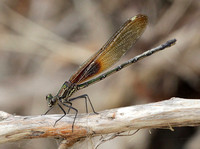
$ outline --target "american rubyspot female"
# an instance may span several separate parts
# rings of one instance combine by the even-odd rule
[[[86,103],[86,110],[88,113],[87,106],[87,99],[91,106],[94,113],[96,113],[89,98],[87,94],[82,95],[74,98],[70,98],[74,92],[86,87],[101,80],[114,73],[135,62],[156,52],[172,45],[177,40],[171,40],[157,48],[147,51],[142,54],[135,57],[126,62],[111,70],[106,72],[99,76],[98,75],[109,68],[119,60],[137,40],[142,34],[147,26],[148,20],[147,16],[140,14],[134,17],[133,17],[125,22],[122,26],[106,43],[102,48],[93,55],[79,68],[77,72],[72,75],[70,79],[63,84],[57,95],[53,96],[49,94],[45,97],[48,103],[49,109],[45,114],[47,114],[53,107],[53,106],[57,104],[63,112],[65,114],[57,120],[54,125],[67,114],[61,105],[65,106],[69,108],[67,113],[69,113],[70,108],[75,111],[75,117],[72,126],[72,131],[74,124],[78,111],[78,110],[72,106],[72,101],[80,98],[84,98]]]

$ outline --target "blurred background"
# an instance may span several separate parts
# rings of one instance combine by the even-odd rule
[[[45,113],[48,108],[46,102],[45,97],[49,92],[55,95],[65,80],[68,80],[71,76],[87,58],[100,49],[113,33],[129,18],[138,14],[146,14],[149,18],[149,24],[144,34],[131,50],[120,60],[119,64],[133,57],[170,39],[177,38],[177,44],[167,49],[130,66],[100,82],[78,92],[74,96],[87,93],[92,101],[93,105],[97,111],[114,108],[154,102],[164,100],[173,97],[191,98],[196,99],[200,97],[200,0],[194,0],[122,0],[31,0],[1,0],[0,5],[0,110],[11,114],[22,115],[39,115]],[[200,131],[199,127],[187,127],[183,128],[174,128],[174,132],[167,130],[141,130],[135,135],[127,137],[119,137],[113,140],[107,142],[100,146],[99,149],[108,149],[108,148],[123,149],[199,149]],[[0,149],[25,149],[29,148],[33,149],[44,148],[52,149],[57,148],[58,142],[53,139],[37,139],[21,141],[13,143],[1,144]],[[76,148],[93,148],[96,140],[89,139],[73,147]],[[74,101],[73,105],[81,112],[85,112],[85,107],[84,100]],[[51,113],[62,113],[58,108],[54,108]]]

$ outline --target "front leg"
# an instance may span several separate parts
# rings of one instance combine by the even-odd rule
[[[44,114],[41,115],[46,115],[54,106],[50,107],[49,108]]]

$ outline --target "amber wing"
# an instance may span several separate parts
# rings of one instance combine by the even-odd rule
[[[81,66],[76,73],[71,76],[70,81],[72,83],[80,84],[81,83],[101,73],[109,68],[117,62],[130,48],[137,40],[142,34],[147,26],[148,20],[147,16],[143,15],[140,14],[126,21],[122,26],[106,43],[103,47],[92,56],[84,63]]]

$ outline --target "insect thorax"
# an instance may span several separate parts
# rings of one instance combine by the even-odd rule
[[[77,89],[76,85],[70,82],[67,81],[65,82],[64,83],[59,91],[57,95],[60,99],[63,99],[67,100]]]

